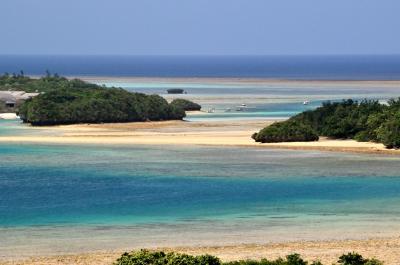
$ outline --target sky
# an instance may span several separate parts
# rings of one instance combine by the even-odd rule
[[[395,0],[1,0],[0,9],[0,24],[2,28],[0,36],[0,54],[25,54],[128,55],[301,55],[324,54],[400,54],[400,0]]]

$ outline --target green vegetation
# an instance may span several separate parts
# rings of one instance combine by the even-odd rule
[[[155,95],[150,96],[142,94],[128,92],[122,89],[114,88],[110,89],[106,88],[97,87],[83,89],[75,88],[61,89],[48,92],[26,101],[19,109],[19,115],[23,121],[36,125],[51,125],[64,124],[87,123],[100,123],[123,122],[145,121],[149,120],[154,121],[163,120],[182,119],[185,115],[184,111],[169,105],[166,100],[159,96]]]
[[[198,104],[188,100],[184,99],[174,99],[170,104],[175,107],[184,109],[186,111],[199,111],[201,108],[202,107]]]
[[[25,76],[22,71],[18,74],[5,74],[0,76],[0,90],[24,91],[29,93],[36,92],[48,92],[61,89],[78,88],[82,89],[85,88],[95,88],[100,87],[94,84],[87,83],[81,80],[76,79],[72,80],[69,80],[56,74],[51,75],[48,71],[44,77],[36,79]]]
[[[319,138],[316,132],[312,127],[308,125],[295,120],[291,120],[286,122],[277,122],[263,129],[258,133],[253,134],[252,138],[257,142],[267,143],[278,142],[308,141],[317,141]]]
[[[263,259],[259,261],[253,260],[244,260],[228,262],[222,262],[219,258],[209,255],[193,256],[185,254],[174,253],[154,252],[146,250],[142,250],[137,252],[125,253],[113,264],[116,265],[324,265],[319,261],[308,262],[302,259],[299,254],[294,254],[288,255],[285,259],[281,258],[274,260]],[[374,259],[365,259],[360,255],[353,252],[341,256],[338,261],[338,264],[343,265],[384,265],[381,261]]]
[[[272,129],[268,130],[268,127],[253,135],[255,141],[266,142],[296,141],[300,138],[303,141],[314,141],[316,137],[310,137],[313,132],[320,136],[325,136],[334,139],[354,139],[358,141],[370,141],[383,143],[388,148],[400,148],[400,99],[396,100],[390,100],[387,105],[381,104],[377,101],[369,100],[358,102],[350,99],[335,103],[327,102],[320,107],[314,110],[304,112],[292,117],[289,120],[271,125]],[[278,132],[285,136],[279,137]]]
[[[339,257],[338,263],[342,265],[383,265],[383,262],[380,261],[376,259],[367,259],[363,258],[360,254],[354,252],[350,252],[352,253],[345,254]]]
[[[141,251],[129,253],[125,253],[113,264],[118,265],[168,265],[220,265],[221,261],[217,258],[209,255],[195,256],[188,255],[175,253],[153,252],[146,250],[141,250]]]
[[[24,76],[22,72],[18,74],[0,76],[0,90],[19,90],[27,92],[40,92],[40,95],[26,101],[19,107],[18,114],[24,122],[30,123],[37,126],[44,125],[50,125],[84,123],[128,122],[141,121],[180,120],[185,116],[184,110],[176,105],[171,105],[163,98],[157,95],[147,95],[139,93],[132,93],[119,88],[107,88],[75,79],[71,80],[48,73],[45,77],[34,79]]]

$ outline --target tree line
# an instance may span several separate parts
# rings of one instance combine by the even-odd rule
[[[358,141],[369,141],[382,143],[388,148],[400,148],[400,99],[391,99],[386,104],[382,104],[375,100],[364,100],[360,102],[349,99],[341,102],[324,102],[321,107],[314,110],[306,111],[292,117],[286,121],[276,123],[263,129],[252,136],[257,142],[273,142],[296,141],[313,141],[318,140],[318,136],[325,136],[334,139],[354,139]]]

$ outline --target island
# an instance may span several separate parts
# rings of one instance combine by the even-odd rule
[[[167,89],[167,93],[170,94],[182,94],[186,92],[184,91],[186,90],[177,88],[173,88],[171,89]]]
[[[34,96],[25,98],[18,106],[17,113],[23,122],[38,126],[92,123],[117,123],[147,121],[155,121],[182,120],[185,116],[185,110],[190,110],[196,108],[201,108],[201,106],[190,101],[177,99],[170,104],[162,97],[158,95],[149,95],[131,92],[115,87],[109,88],[85,82],[78,79],[69,79],[55,75],[48,74],[44,77],[37,79],[27,77],[22,74],[18,75],[8,75],[6,74],[0,77],[0,90],[13,91],[22,91],[35,92]]]
[[[171,103],[172,106],[176,106],[175,107],[184,109],[186,111],[200,111],[202,106],[189,100],[183,99],[174,99]]]
[[[386,104],[382,104],[375,100],[364,100],[360,102],[350,99],[340,102],[326,102],[320,107],[314,110],[306,111],[292,117],[285,121],[277,122],[253,134],[252,137],[256,142],[267,143],[309,141],[317,141],[320,135],[333,139],[353,139],[362,142],[374,142],[384,144],[387,149],[400,148],[400,99],[391,99]]]

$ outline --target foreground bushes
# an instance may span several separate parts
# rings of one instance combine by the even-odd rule
[[[272,129],[265,128],[253,137],[256,141],[265,142],[306,141],[314,141],[316,137],[311,137],[313,133],[334,139],[354,139],[358,141],[371,141],[383,143],[388,148],[400,148],[400,99],[396,100],[390,100],[387,105],[380,104],[378,101],[371,101],[365,100],[361,102],[350,100],[346,100],[334,103],[326,102],[320,107],[314,110],[304,112],[292,117],[289,120],[271,125]]]
[[[173,253],[155,252],[151,252],[147,250],[141,250],[141,251],[129,253],[125,253],[113,264],[118,265],[168,265],[220,265],[221,261],[217,258],[209,255],[195,256],[188,255],[184,254]]]
[[[208,255],[194,256],[184,254],[174,253],[154,252],[146,250],[136,251],[138,252],[124,253],[113,265],[324,265],[318,261],[314,261],[310,263],[302,259],[299,254],[288,255],[285,259],[280,258],[272,261],[265,259],[259,261],[251,260],[245,260],[222,263],[217,257]],[[365,259],[360,255],[354,252],[352,253],[345,254],[338,258],[338,264],[343,265],[384,265],[381,261],[374,259]]]

